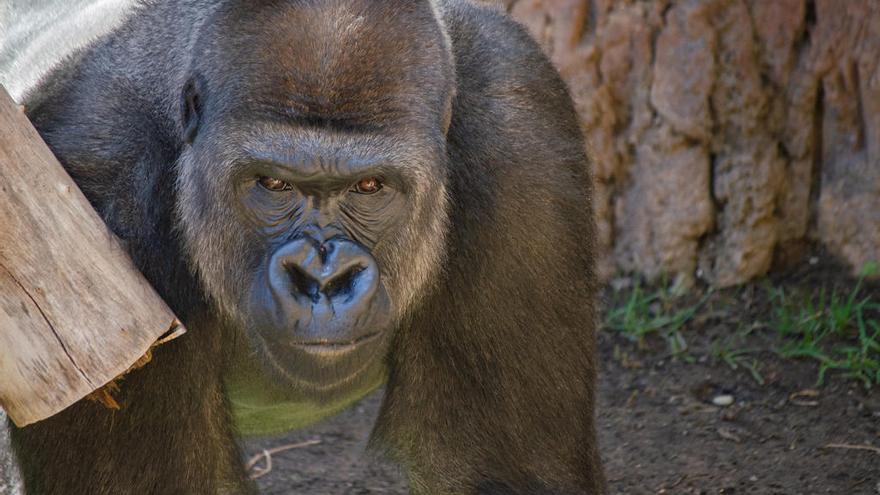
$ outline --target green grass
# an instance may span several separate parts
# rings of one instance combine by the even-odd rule
[[[734,370],[742,369],[746,370],[759,385],[765,385],[765,380],[760,370],[761,366],[756,355],[766,350],[761,348],[743,348],[737,346],[738,342],[742,341],[757,327],[753,325],[749,327],[740,329],[732,335],[721,340],[713,342],[710,349],[710,354],[713,359],[724,363]]]
[[[676,290],[665,285],[655,290],[646,290],[640,283],[636,284],[623,304],[612,308],[606,313],[605,324],[606,328],[623,336],[629,340],[643,346],[647,337],[651,335],[659,335],[665,340],[672,355],[687,358],[688,344],[681,331],[685,324],[694,317],[707,298],[708,294],[695,304],[682,306],[681,299]]]
[[[851,289],[821,289],[809,292],[803,287],[767,286],[757,291],[767,298],[752,309],[740,308],[736,302],[723,302],[732,290],[718,292],[712,303],[706,304],[713,292],[708,292],[697,300],[694,296],[685,296],[673,285],[646,286],[639,283],[611,298],[618,299],[605,315],[605,329],[620,335],[644,348],[648,338],[657,337],[665,339],[670,355],[691,362],[695,353],[706,353],[717,362],[723,362],[735,370],[744,369],[758,384],[764,384],[759,357],[762,353],[774,353],[785,359],[809,359],[819,363],[817,385],[823,385],[829,372],[860,381],[867,389],[880,384],[880,296],[865,289],[865,279],[878,271],[877,264],[868,264]],[[740,326],[738,330],[712,342],[708,349],[690,350],[683,330],[694,317],[711,317],[713,311],[725,315],[726,320]]]
[[[863,294],[864,278],[877,272],[877,264],[869,264],[863,271],[854,288],[848,292],[821,289],[818,293],[804,297],[780,288],[768,288],[772,306],[769,327],[777,333],[783,342],[775,351],[784,358],[806,358],[815,360],[819,363],[818,386],[823,383],[828,372],[834,370],[845,376],[859,380],[868,388],[880,384],[880,301],[869,295]]]

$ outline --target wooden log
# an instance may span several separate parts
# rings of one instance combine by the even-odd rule
[[[17,425],[22,426],[49,417],[111,382],[136,363],[142,364],[151,347],[164,336],[178,336],[183,330],[178,320],[130,260],[120,242],[112,234],[5,89],[0,86],[0,404]]]

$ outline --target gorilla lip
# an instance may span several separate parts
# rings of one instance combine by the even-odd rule
[[[343,341],[334,341],[327,339],[322,339],[317,341],[297,342],[291,343],[292,346],[310,353],[317,354],[338,354],[352,351],[364,344],[375,339],[380,336],[381,332],[373,332],[357,338],[353,340]]]

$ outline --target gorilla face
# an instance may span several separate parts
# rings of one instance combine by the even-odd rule
[[[223,314],[246,335],[254,353],[279,383],[331,399],[361,385],[359,379],[372,374],[381,364],[390,336],[440,265],[446,222],[445,136],[454,84],[448,46],[431,8],[380,10],[366,1],[341,11],[325,6],[303,5],[261,13],[279,18],[262,22],[260,29],[215,19],[201,37],[203,57],[182,89],[181,129],[187,141],[178,163],[178,219],[192,260],[208,293]],[[393,32],[416,23],[423,39],[406,47],[394,41]],[[338,18],[343,31],[311,32],[309,26],[326,26],[315,18]],[[364,51],[381,50],[388,67],[363,62],[377,57],[358,57]],[[253,13],[236,18],[261,18]]]

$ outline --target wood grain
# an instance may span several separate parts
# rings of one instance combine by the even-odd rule
[[[18,426],[22,426],[53,415],[119,376],[148,351],[156,340],[181,324],[136,268],[119,242],[106,226],[48,148],[22,111],[0,86],[0,404]]]

